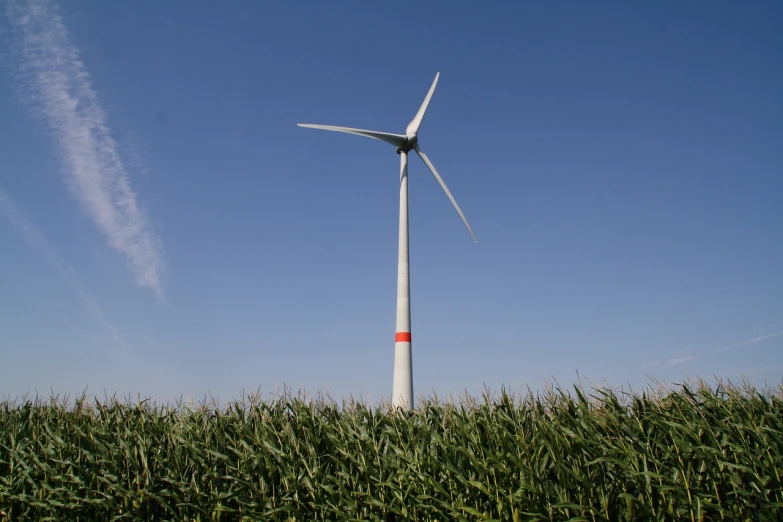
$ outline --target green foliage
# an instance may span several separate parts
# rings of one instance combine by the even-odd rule
[[[303,521],[322,520],[429,521],[501,520],[505,521],[783,520],[783,394],[720,386],[716,391],[700,384],[696,389],[628,395],[598,388],[589,396],[577,387],[574,396],[558,389],[541,396],[485,395],[480,402],[469,397],[454,404],[423,400],[415,412],[396,411],[385,405],[374,409],[360,403],[344,404],[286,396],[265,402],[254,396],[223,408],[121,403],[115,400],[90,403],[83,397],[70,406],[65,400],[0,402],[0,521],[44,520]]]

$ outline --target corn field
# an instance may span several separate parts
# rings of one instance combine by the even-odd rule
[[[220,408],[209,404],[158,406],[152,404],[80,399],[71,402],[55,398],[0,402],[0,522],[57,520],[288,521],[339,520],[409,521],[491,520],[514,521],[783,520],[783,388],[762,393],[750,387],[718,386],[714,389],[703,385],[629,395],[605,389],[551,390],[543,395],[500,394],[456,401],[421,400],[414,412],[291,395],[263,401],[255,395]]]

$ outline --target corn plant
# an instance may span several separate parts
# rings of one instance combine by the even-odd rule
[[[149,402],[42,399],[0,402],[0,522],[35,520],[309,521],[313,520],[446,521],[500,520],[504,521],[783,520],[783,388],[762,393],[748,386],[721,385],[714,390],[703,384],[671,390],[652,390],[634,395],[603,389],[550,390],[543,395],[486,394],[479,400],[467,396],[458,401],[421,400],[416,411],[406,412],[389,407],[285,395],[265,402],[255,395],[221,408],[213,404],[159,406]]]

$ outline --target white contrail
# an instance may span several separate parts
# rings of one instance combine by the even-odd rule
[[[85,212],[106,237],[109,245],[126,257],[133,271],[137,284],[150,289],[159,300],[164,296],[161,277],[164,266],[161,241],[156,235],[131,186],[126,169],[120,157],[105,115],[76,46],[72,42],[56,5],[45,0],[25,3],[9,2],[7,12],[18,43],[18,67],[16,73],[21,93],[32,100],[32,110],[43,116],[60,148],[67,184]]]
[[[55,268],[63,279],[74,291],[87,309],[111,331],[115,340],[119,338],[116,327],[105,318],[97,300],[85,287],[71,266],[63,260],[57,249],[48,242],[39,228],[20,212],[17,206],[5,192],[0,187],[0,211],[23,236],[28,243],[40,251],[49,264]]]

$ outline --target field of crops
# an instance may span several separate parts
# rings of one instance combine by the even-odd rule
[[[264,402],[253,398],[221,408],[153,405],[95,401],[21,400],[0,402],[0,521],[217,520],[510,520],[783,520],[783,388],[761,392],[747,387],[700,387],[626,395],[602,389],[555,391],[542,396],[499,396],[451,403],[421,400],[417,411],[409,413],[288,396]]]

